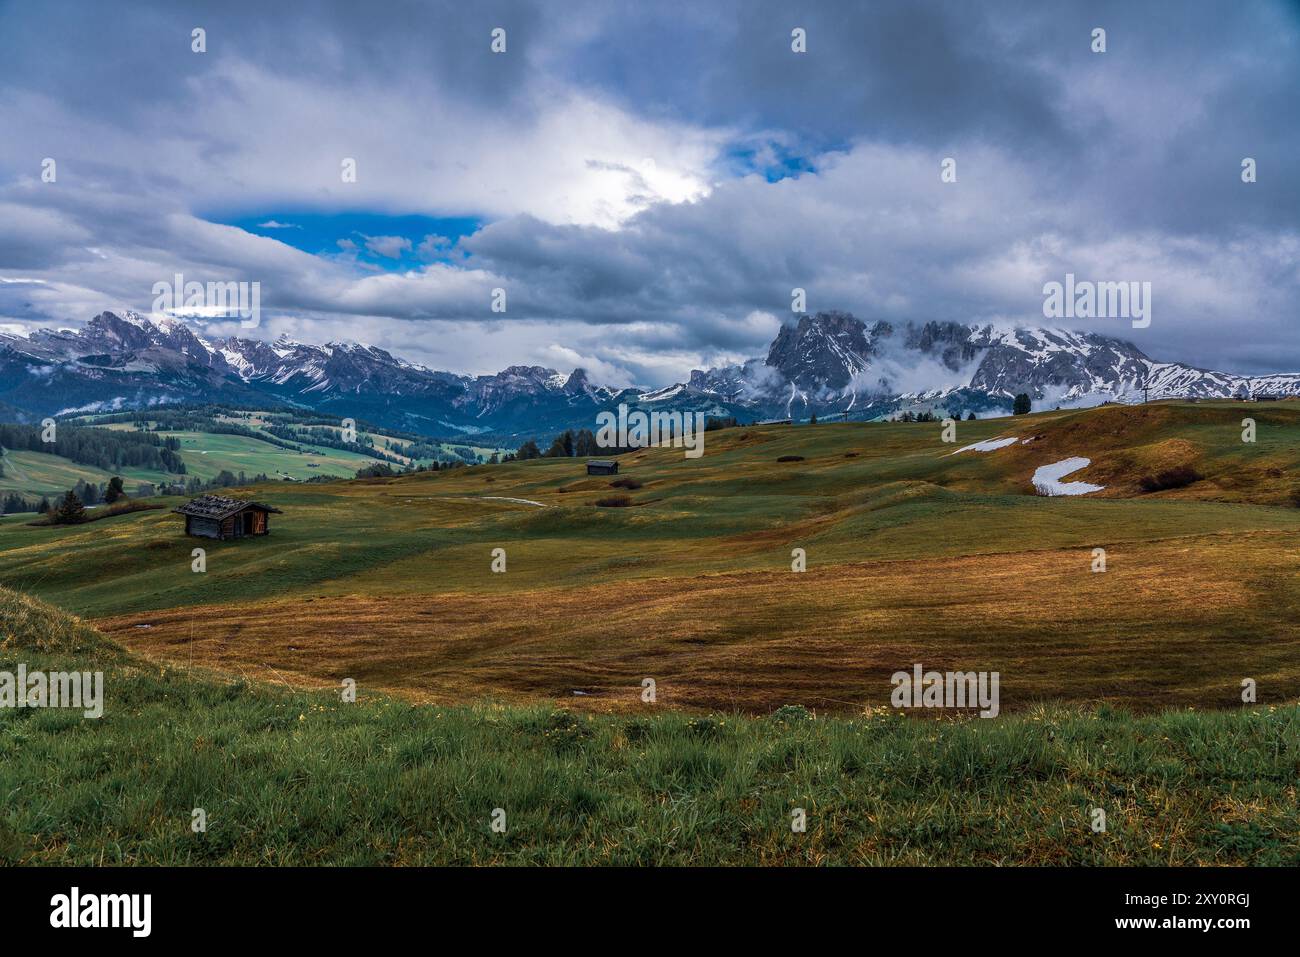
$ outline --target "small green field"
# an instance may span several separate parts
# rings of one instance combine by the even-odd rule
[[[260,431],[274,425],[304,428],[336,441],[343,440],[343,428],[337,425],[304,424],[296,414],[282,411],[232,411],[216,417],[218,421],[242,425]],[[397,449],[411,444],[415,439],[400,437],[383,431],[361,427],[356,432],[356,439],[362,443],[369,440],[377,451],[397,457],[403,464],[430,464],[435,460],[431,457],[412,457],[401,454]],[[453,449],[461,448],[470,450],[482,462],[486,462],[494,453],[503,456],[514,449],[480,445],[470,441],[460,442],[421,438],[420,443],[437,447],[446,456],[456,459],[462,459]]]
[[[213,479],[224,469],[238,475],[241,471],[250,476],[265,474],[274,479],[290,478],[297,480],[329,475],[350,478],[361,468],[376,463],[375,458],[343,450],[304,446],[307,451],[302,452],[284,448],[248,436],[185,431],[181,432],[159,432],[160,437],[177,437],[181,442],[180,452],[189,474],[206,481]]]
[[[397,450],[410,444],[412,440],[404,439],[378,431],[359,429],[356,434],[357,440],[363,442],[369,439],[375,449],[399,459],[402,464],[417,465],[421,464],[430,465],[435,459],[431,457],[418,457],[414,458],[402,454]],[[423,440],[428,444],[438,447],[444,454],[458,460],[464,461],[462,457],[451,451],[456,448],[468,449],[482,462],[487,461],[493,454],[504,455],[508,450],[496,447],[480,446],[470,442],[458,442],[429,440]],[[342,439],[342,429],[334,426],[309,426],[311,431],[328,435],[330,439],[338,440]]]
[[[166,474],[140,469],[125,469],[119,472],[112,472],[76,463],[61,457],[40,452],[21,450],[5,450],[0,460],[5,474],[0,477],[0,494],[14,490],[31,499],[54,495],[70,489],[79,481],[105,483],[115,475],[122,475],[129,493],[140,482],[158,483],[167,479]]]
[[[299,481],[322,476],[349,478],[362,468],[380,461],[371,455],[297,442],[298,449],[285,448],[268,437],[266,441],[250,436],[192,431],[161,431],[158,436],[179,438],[181,445],[179,453],[188,471],[184,476],[146,468],[103,469],[77,463],[60,456],[25,450],[4,450],[0,460],[5,474],[0,477],[0,494],[15,491],[32,500],[61,494],[80,481],[103,484],[116,475],[123,477],[129,494],[142,482],[157,486],[196,477],[205,482],[214,479],[224,470],[236,475],[243,471],[249,478],[262,473],[276,480],[287,478]],[[129,423],[107,423],[96,427],[116,431],[132,431],[136,427]]]

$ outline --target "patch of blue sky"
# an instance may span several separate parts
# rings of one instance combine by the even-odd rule
[[[271,238],[313,255],[332,257],[355,256],[357,260],[387,271],[405,271],[432,262],[450,262],[457,241],[475,232],[485,224],[475,217],[441,217],[358,212],[323,213],[274,211],[213,220],[257,235]]]
[[[768,141],[756,144],[750,143],[734,145],[723,154],[722,163],[727,172],[734,176],[762,175],[770,184],[788,178],[795,178],[806,173],[815,173],[817,168],[812,157],[790,149],[780,144]]]

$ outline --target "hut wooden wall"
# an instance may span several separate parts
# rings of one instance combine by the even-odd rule
[[[212,519],[193,516],[186,516],[186,530],[188,534],[202,537],[221,538],[221,524]]]

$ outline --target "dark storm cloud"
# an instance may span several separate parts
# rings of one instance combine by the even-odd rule
[[[210,64],[191,52],[191,30],[204,28],[210,57],[237,50],[241,57],[317,82],[352,79],[391,84],[395,96],[417,96],[427,87],[499,108],[509,102],[536,72],[529,59],[530,40],[544,40],[549,31],[539,4],[525,0],[488,0],[471,4],[449,0],[386,0],[381,7],[344,0],[307,4],[282,4],[243,0],[178,4],[167,0],[137,0],[128,6],[85,0],[50,0],[37,4],[0,4],[0,48],[6,84],[39,91],[75,109],[92,109],[122,118],[174,123],[193,122],[192,117],[154,115],[156,111],[191,103],[188,82],[202,76]],[[481,56],[490,29],[507,23],[517,56],[496,59]]]
[[[1069,137],[1052,107],[1060,80],[1018,49],[1027,27],[1016,20],[1044,21],[1039,5],[1019,7],[996,25],[974,4],[795,2],[784,0],[737,0],[725,3],[680,5],[671,16],[655,5],[640,6],[584,46],[571,60],[575,76],[595,84],[615,78],[614,89],[631,104],[676,112],[700,123],[725,124],[740,119],[757,127],[788,130],[812,144],[827,146],[869,134],[891,140],[943,142],[972,133],[1013,138],[1023,143],[1067,142]],[[809,55],[791,57],[791,29],[806,30]]]

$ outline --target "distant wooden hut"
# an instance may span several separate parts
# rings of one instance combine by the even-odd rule
[[[258,502],[239,500],[217,495],[203,495],[172,511],[185,517],[185,533],[189,535],[223,540],[248,536],[266,535],[269,531],[269,513],[281,514],[281,510]]]
[[[589,460],[587,463],[587,475],[604,475],[617,474],[619,470],[619,463],[614,460]]]

